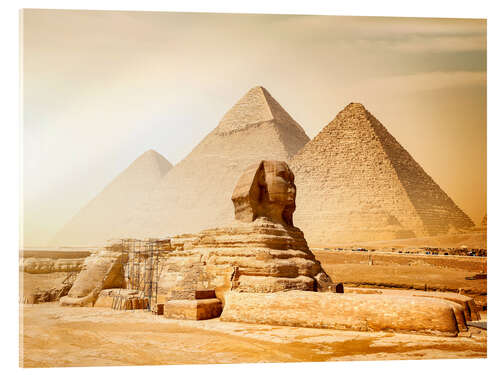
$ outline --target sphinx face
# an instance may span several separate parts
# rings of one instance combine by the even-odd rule
[[[265,217],[274,222],[289,226],[293,226],[293,213],[295,210],[295,204],[296,188],[294,182],[294,175],[286,163],[282,161],[261,161],[260,163],[250,166],[241,176],[233,192],[232,199],[235,209],[235,219],[246,222],[251,222],[260,217]]]
[[[283,206],[294,205],[296,194],[296,188],[294,182],[294,176],[286,163],[270,163],[265,166],[265,182],[267,186],[269,201],[272,203]]]

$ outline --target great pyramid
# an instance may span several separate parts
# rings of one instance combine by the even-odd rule
[[[473,222],[445,193],[375,117],[370,114],[360,103],[350,103],[312,140],[294,157],[291,164],[297,187],[297,207],[294,223],[304,231],[307,241],[314,246],[341,243],[433,236],[473,228]]]
[[[171,170],[172,166],[168,160],[154,150],[149,150],[135,160],[72,218],[56,235],[51,241],[52,245],[73,246],[99,245],[119,233],[123,218],[129,215],[129,203],[144,199],[146,192],[150,190],[152,186],[156,186],[167,173]]]
[[[302,128],[263,87],[258,86],[251,89],[224,115],[218,126],[199,143],[188,156],[176,165],[158,182],[154,182],[137,197],[121,203],[128,207],[120,212],[120,220],[104,230],[97,227],[87,232],[87,245],[97,245],[109,239],[128,237],[141,238],[154,237],[193,232],[229,223],[235,217],[231,197],[235,185],[239,177],[247,167],[261,160],[279,160],[288,161],[310,140]],[[64,241],[68,245],[74,242],[71,236],[75,231],[64,230]],[[90,210],[84,217],[89,220],[92,216]]]

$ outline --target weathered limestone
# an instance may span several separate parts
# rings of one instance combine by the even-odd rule
[[[222,311],[222,304],[220,300],[216,298],[215,290],[192,290],[177,290],[172,293],[169,300],[164,304],[163,314],[166,318],[196,320],[204,320],[219,317]]]
[[[175,300],[170,300],[164,304],[164,316],[167,318],[189,320],[202,320],[211,319],[220,316],[222,311],[222,304],[220,300],[216,298],[211,299]]]
[[[344,294],[330,293],[317,293],[302,291],[291,291],[265,294],[259,293],[244,293],[230,292],[225,295],[226,303],[220,320],[252,323],[346,330],[373,331],[389,331],[407,333],[430,334],[444,336],[455,336],[466,329],[464,313],[461,306],[452,302],[430,298],[417,298],[397,296]]]
[[[121,289],[107,289],[103,290],[99,293],[98,297],[93,306],[98,307],[112,308],[116,310],[125,310],[148,309],[148,301],[140,291],[120,288]]]
[[[248,168],[237,183],[232,197],[236,219],[231,226],[204,230],[195,236],[190,235],[184,249],[170,253],[162,267],[163,271],[159,283],[159,294],[168,294],[174,291],[186,288],[190,290],[206,288],[214,288],[218,298],[224,302],[224,294],[230,290],[267,293],[288,290],[335,291],[335,287],[308,247],[302,232],[293,226],[292,214],[295,208],[295,188],[293,174],[285,162],[271,161],[263,161]]]
[[[350,103],[320,133],[295,155],[291,163],[300,193],[297,199],[296,223],[304,232],[309,243],[319,246],[332,243],[384,240],[414,237],[425,237],[472,229],[474,225],[470,218],[455,204],[387,130],[384,126],[359,103]]]
[[[97,299],[102,289],[119,288],[124,286],[124,278],[122,264],[124,262],[120,246],[112,246],[99,251],[86,258],[82,270],[78,275],[74,283],[67,296],[60,298],[60,304],[64,306],[92,306]]]
[[[363,294],[370,294],[387,295],[409,297],[419,297],[437,299],[441,299],[453,302],[461,306],[464,312],[464,316],[466,321],[476,320],[480,319],[479,309],[475,303],[473,298],[461,294],[449,292],[442,292],[426,291],[424,292],[416,290],[398,290],[388,289],[366,288],[355,288],[349,287],[344,290],[345,293]]]

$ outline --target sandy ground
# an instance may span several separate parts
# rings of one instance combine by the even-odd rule
[[[486,331],[471,329],[471,337],[446,338],[420,335],[356,332],[220,322],[218,318],[206,321],[185,321],[171,320],[142,311],[118,311],[102,308],[76,308],[60,307],[56,302],[36,305],[21,305],[21,349],[20,358],[21,366],[31,367],[186,364],[325,361],[455,358],[475,358],[486,357]]]

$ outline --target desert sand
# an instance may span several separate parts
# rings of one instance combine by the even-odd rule
[[[222,322],[218,319],[201,321],[172,320],[143,311],[119,311],[102,308],[73,308],[61,307],[56,303],[47,303],[38,305],[23,305],[21,320],[23,327],[20,339],[25,344],[21,349],[21,366],[30,367],[149,365],[172,364],[204,364],[229,363],[339,361],[452,358],[475,358],[486,357],[486,331],[472,328],[468,337],[448,338],[418,335],[337,331],[333,330]]]

